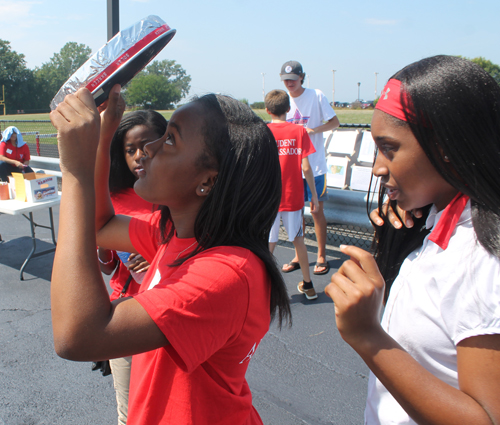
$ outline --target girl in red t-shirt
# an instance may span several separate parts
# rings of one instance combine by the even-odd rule
[[[0,146],[0,181],[8,182],[8,176],[11,176],[13,172],[33,172],[33,170],[28,166],[30,158],[30,153],[28,145],[24,142],[21,134],[16,127],[10,126],[3,131]]]
[[[64,358],[82,361],[134,355],[131,379],[128,424],[263,424],[252,404],[250,391],[245,375],[250,360],[269,327],[271,318],[278,312],[279,324],[290,319],[289,300],[282,276],[268,248],[268,236],[280,204],[281,178],[276,142],[267,125],[245,105],[229,97],[211,94],[199,98],[174,111],[164,136],[146,145],[134,189],[145,200],[161,206],[161,211],[137,218],[116,215],[108,193],[109,145],[124,108],[119,85],[110,91],[109,104],[100,119],[90,92],[84,88],[67,97],[50,116],[58,132],[63,182],[58,245],[55,258],[51,285],[54,340],[57,353]],[[137,249],[151,264],[138,295],[110,302],[95,256],[96,241],[102,246],[128,252]]]
[[[152,110],[132,112],[123,117],[112,139],[110,151],[111,164],[110,168],[109,185],[112,203],[116,213],[133,216],[153,212],[153,205],[138,196],[134,191],[133,187],[138,177],[137,171],[140,167],[140,159],[145,156],[144,151],[144,144],[159,139],[165,132],[168,123],[162,115]],[[150,264],[139,254],[118,252],[99,247],[98,254],[101,271],[107,274],[115,273],[110,281],[110,285],[113,290],[110,299],[114,300],[126,296],[131,296],[139,292],[141,282]],[[118,424],[125,425],[127,421],[128,400],[130,376],[132,357],[129,356],[110,360],[110,364],[117,398]]]

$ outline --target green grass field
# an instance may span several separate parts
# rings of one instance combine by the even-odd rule
[[[33,122],[29,120],[49,120],[48,114],[40,114],[26,115],[22,115],[12,115],[4,116],[0,115],[0,130],[2,131],[9,126],[16,126],[22,133],[31,132],[38,132],[40,135],[53,134],[57,132],[50,122]],[[55,137],[49,138],[40,138],[40,144],[57,144],[57,141]],[[36,135],[24,135],[23,138],[25,142],[31,143],[35,143],[36,139]]]
[[[50,122],[29,122],[34,120],[39,121],[45,121],[49,120],[49,114],[25,114],[0,116],[0,130],[3,131],[7,126],[14,125],[22,132],[33,132],[37,131],[41,134],[52,134],[56,133],[55,129]],[[360,110],[340,109],[335,110],[341,123],[358,124],[370,124],[373,113],[373,110]],[[255,110],[253,111],[265,121],[270,121],[269,115],[263,110]],[[39,143],[56,144],[57,142],[55,138],[42,138]],[[174,111],[164,110],[166,111],[159,111],[168,121]],[[35,135],[26,135],[24,138],[26,142],[35,143]]]
[[[340,108],[334,110],[342,123],[370,124],[373,113],[373,110],[355,110]],[[43,114],[25,114],[0,116],[0,121],[5,120],[18,120],[22,121],[35,120],[49,120],[49,113]],[[269,122],[270,118],[269,115],[264,110],[258,109],[253,111],[263,119]],[[168,121],[174,111],[167,110],[163,111],[159,111]]]
[[[5,115],[0,115],[0,122],[4,120],[17,120],[21,121],[40,120],[50,120],[49,113],[42,113],[40,114],[25,114]],[[164,110],[166,111],[157,111],[160,113],[168,120],[174,111]]]

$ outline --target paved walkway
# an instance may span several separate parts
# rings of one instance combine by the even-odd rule
[[[5,241],[0,247],[0,425],[42,424],[55,425],[116,424],[116,417],[114,393],[111,377],[103,377],[97,372],[90,372],[90,363],[69,362],[58,358],[53,349],[50,310],[50,279],[53,254],[33,259],[25,270],[25,281],[19,281],[19,269],[30,248],[29,223],[22,217],[0,215],[0,233]],[[279,331],[273,324],[253,358],[247,376],[254,398],[254,404],[266,425],[279,424],[308,424],[312,425],[333,424],[347,425],[362,424],[368,372],[367,368],[353,350],[342,341],[335,326],[333,305],[323,292],[316,301],[308,301],[295,288],[301,278],[300,271],[284,275],[291,298],[294,326]],[[290,261],[293,252],[288,246],[277,246],[276,253],[279,264]],[[48,246],[50,235],[48,230],[40,229],[37,233],[40,249]],[[329,276],[316,276],[314,282],[318,293],[329,283]],[[331,250],[329,260],[333,270],[342,263],[338,251]],[[34,217],[42,222],[48,222],[48,214],[37,212]],[[315,255],[310,253],[310,262],[314,265]],[[55,219],[58,220],[58,209],[54,209]]]

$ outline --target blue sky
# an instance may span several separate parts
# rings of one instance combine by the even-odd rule
[[[377,72],[377,91],[379,95],[385,81],[395,72],[411,62],[436,54],[461,55],[467,57],[482,56],[500,65],[500,0],[428,0],[330,1],[320,0],[298,1],[255,0],[251,1],[191,0],[176,1],[158,0],[120,0],[120,28],[126,28],[142,18],[152,14],[158,15],[178,33],[156,59],[175,59],[192,78],[190,95],[218,92],[254,102],[262,100],[264,72],[265,91],[284,87],[279,78],[281,64],[291,59],[300,61],[309,77],[304,86],[321,89],[332,101],[333,73],[335,69],[335,100],[349,102],[357,98],[359,81],[361,99],[370,100],[375,97],[375,72]],[[106,42],[106,0],[0,0],[0,38],[9,41],[14,50],[25,55],[28,67],[33,68],[47,61],[69,41],[84,43],[96,51]]]

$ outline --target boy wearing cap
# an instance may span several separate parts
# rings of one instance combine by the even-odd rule
[[[303,281],[299,283],[298,290],[305,295],[308,300],[318,299],[310,277],[308,256],[303,234],[303,213],[304,201],[302,171],[309,187],[313,193],[311,201],[311,211],[314,215],[318,207],[318,200],[315,188],[313,175],[308,158],[315,150],[306,130],[301,126],[286,122],[286,115],[290,108],[290,102],[288,94],[282,90],[272,90],[265,97],[266,112],[271,116],[272,122],[268,125],[276,140],[278,148],[282,179],[282,192],[279,210],[269,236],[269,249],[273,253],[279,238],[280,218],[288,235],[288,240],[294,244],[303,276]]]
[[[326,178],[327,168],[324,143],[323,132],[335,129],[339,126],[339,120],[324,94],[319,90],[308,89],[302,86],[305,76],[301,64],[296,61],[289,61],[282,65],[280,76],[286,87],[290,96],[291,108],[286,117],[288,122],[304,126],[308,133],[315,148],[316,152],[308,157],[314,176],[319,202],[319,207],[317,213],[313,215],[316,236],[318,244],[317,260],[313,273],[319,275],[328,273],[330,267],[326,259],[326,221],[323,204],[327,197]],[[282,271],[286,273],[300,268],[296,252],[295,258],[288,264],[282,267]],[[310,201],[311,195],[307,185],[304,179],[305,201]]]

